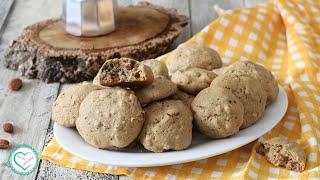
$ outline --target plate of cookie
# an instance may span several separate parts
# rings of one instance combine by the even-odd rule
[[[210,48],[199,46],[189,45],[180,47],[171,53],[165,63],[153,59],[139,62],[129,58],[112,59],[105,62],[94,79],[93,83],[85,82],[71,87],[62,92],[52,106],[52,120],[55,121],[54,128],[54,136],[63,148],[71,153],[87,160],[116,166],[135,167],[145,167],[171,165],[198,160],[214,156],[230,151],[254,141],[272,129],[282,118],[286,112],[288,104],[286,92],[276,81],[272,73],[261,65],[248,61],[239,61],[227,67],[221,67],[222,63],[218,53]]]

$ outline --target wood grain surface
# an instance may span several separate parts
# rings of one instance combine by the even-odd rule
[[[21,76],[18,72],[5,69],[1,62],[0,69],[0,126],[6,122],[12,122],[15,127],[15,133],[11,135],[0,130],[0,138],[6,138],[15,145],[24,143],[29,144],[36,148],[39,153],[43,148],[52,138],[52,123],[50,120],[51,110],[51,106],[60,91],[71,85],[65,85],[61,86],[57,83],[51,84],[46,84],[37,80],[29,80],[22,78],[24,82],[24,87],[18,92],[13,92],[7,89],[7,84],[10,79]],[[61,0],[14,0],[0,0],[0,59],[2,58],[3,50],[7,47],[11,40],[17,37],[24,27],[38,21],[60,15],[61,9]],[[250,6],[267,1],[265,0],[149,0],[149,2],[171,8],[177,9],[179,13],[183,14],[189,17],[191,21],[182,34],[173,44],[172,48],[185,41],[200,30],[217,17],[213,9],[213,5],[217,4],[224,9],[231,9],[243,6]],[[114,176],[106,174],[101,174],[59,167],[47,161],[42,161],[37,172],[25,177],[20,177],[12,174],[8,168],[6,163],[9,152],[8,150],[0,150],[0,179],[6,180],[25,179],[39,179],[43,180],[50,179],[56,180],[65,179],[90,179],[94,180],[101,179],[131,179],[123,176]],[[119,5],[136,4],[140,0],[118,0]]]
[[[44,139],[48,130],[48,126],[50,122],[51,106],[57,95],[59,87],[59,84],[45,84],[37,80],[29,80],[22,78],[24,82],[23,88],[17,92],[10,91],[7,87],[8,82],[13,78],[21,76],[18,72],[5,69],[1,62],[0,71],[0,122],[1,128],[4,122],[12,122],[14,125],[14,134],[8,134],[0,130],[0,137],[8,139],[13,145],[21,144],[23,143],[32,145],[38,152],[41,152],[44,144]],[[2,54],[4,50],[8,45],[12,39],[16,38],[23,29],[28,25],[43,19],[59,15],[60,5],[51,0],[17,0],[13,5],[10,13],[2,27],[3,31],[0,43],[0,56],[2,59]],[[9,150],[0,150],[0,165],[1,179],[5,180],[24,179],[35,179],[37,172],[34,173],[29,176],[22,177],[12,174],[7,164],[7,159],[9,154]],[[0,13],[4,12],[1,8]]]
[[[6,21],[7,17],[10,12],[12,6],[14,2],[14,0],[1,0],[0,3],[0,35],[1,37],[2,28],[4,25]]]
[[[96,51],[110,48],[128,46],[142,42],[152,38],[163,32],[168,27],[170,20],[170,16],[157,10],[149,8],[119,8],[119,26],[117,30],[106,35],[95,37],[82,37],[80,38],[69,34],[64,31],[63,25],[63,21],[51,22],[49,23],[37,33],[42,42],[50,45],[54,48],[69,50],[90,50],[95,49]],[[136,26],[132,26],[133,23]],[[157,22],[156,24],[153,22]]]

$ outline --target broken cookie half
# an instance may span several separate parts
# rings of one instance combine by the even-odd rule
[[[282,137],[276,137],[271,139],[263,141],[262,141],[258,147],[257,152],[264,155],[269,162],[274,165],[284,167],[290,170],[301,172],[305,169],[306,165],[306,155],[304,151],[297,143],[291,142],[286,139]]]
[[[154,79],[154,77],[152,71],[148,66],[143,64],[138,61],[128,58],[120,58],[118,59],[111,59],[106,61],[101,68],[96,76],[93,81],[93,83],[97,85],[108,86],[139,86],[148,85],[152,83]]]

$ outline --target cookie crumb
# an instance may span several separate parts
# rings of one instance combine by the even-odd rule
[[[306,156],[305,152],[297,143],[291,142],[286,139],[282,137],[276,137],[271,139],[263,141],[261,143],[258,147],[257,152],[265,156],[265,157],[269,162],[275,166],[285,167],[287,169],[292,170],[297,172],[301,172],[305,169],[306,163]]]

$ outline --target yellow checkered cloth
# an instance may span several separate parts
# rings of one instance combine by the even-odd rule
[[[185,43],[190,44],[200,44],[208,46],[218,51],[222,58],[224,64],[227,65],[239,60],[249,60],[262,64],[273,72],[281,85],[285,87],[289,100],[289,106],[286,114],[279,124],[261,138],[269,138],[277,136],[283,136],[300,144],[305,150],[307,154],[307,163],[306,170],[301,173],[291,171],[271,165],[260,155],[254,150],[255,142],[221,155],[193,162],[163,167],[137,168],[116,167],[87,161],[73,155],[62,149],[56,140],[52,140],[49,145],[44,148],[41,158],[65,167],[117,175],[126,175],[140,179],[204,179],[217,178],[221,179],[232,178],[246,179],[251,178],[255,179],[280,178],[320,178],[320,156],[318,143],[320,139],[319,123],[320,113],[320,27],[320,0],[314,0],[304,1],[300,0],[278,0],[249,8],[241,8],[221,14],[218,19],[211,23],[200,32]],[[162,60],[167,60],[165,55]]]

